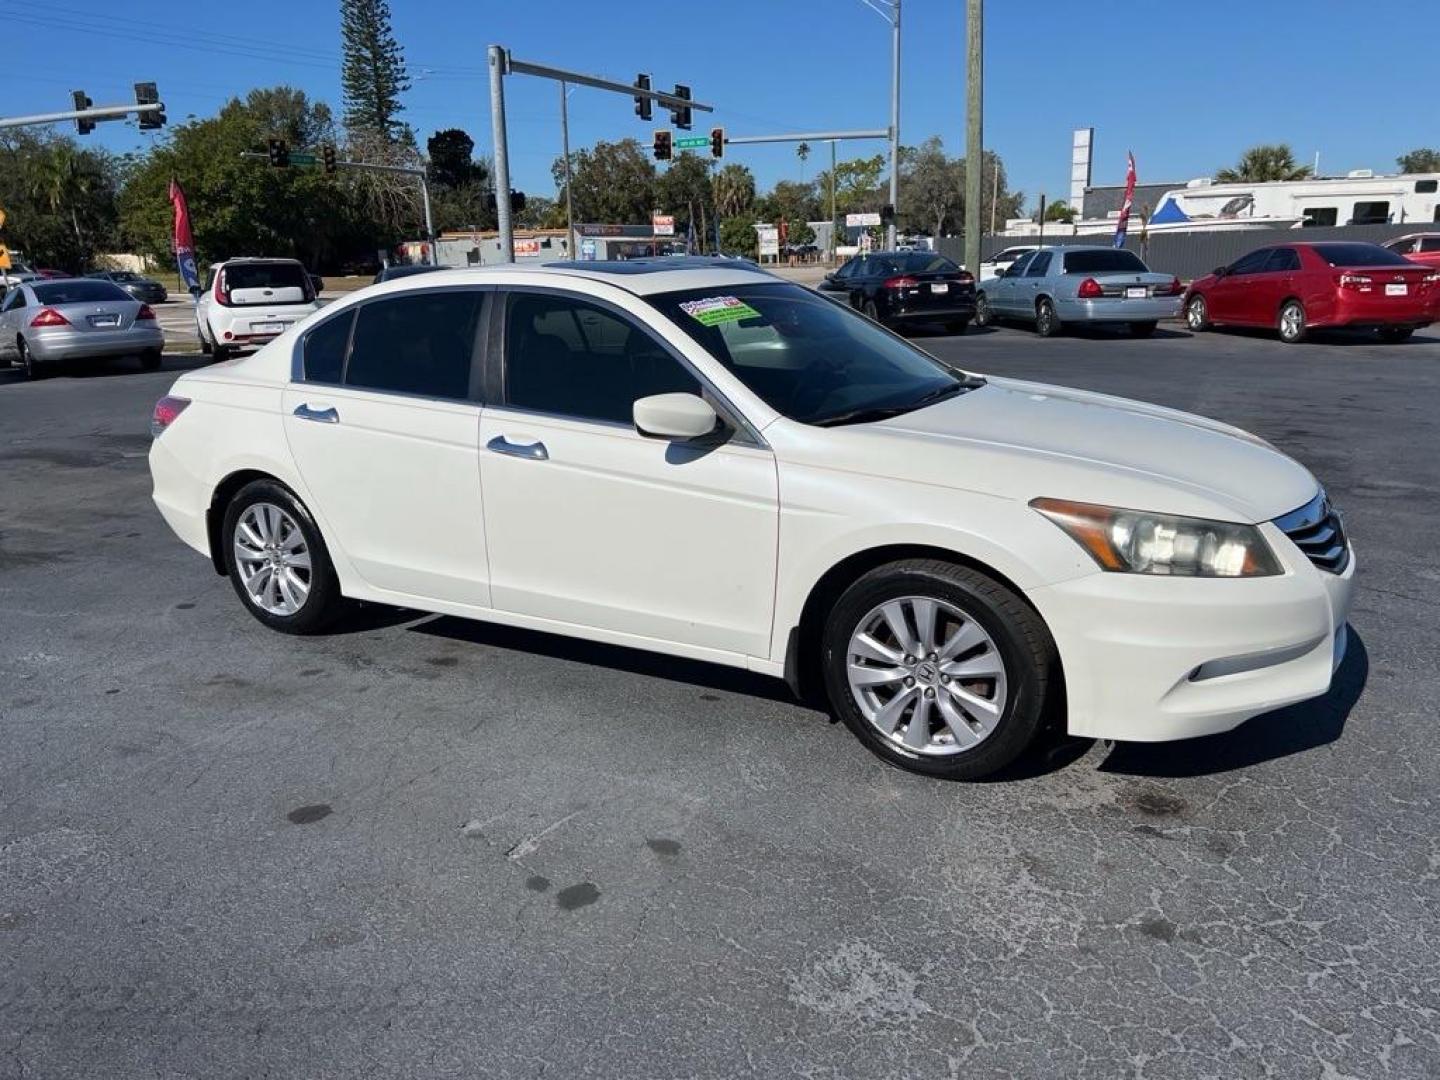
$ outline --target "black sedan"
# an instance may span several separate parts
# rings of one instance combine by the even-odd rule
[[[451,268],[428,264],[396,264],[383,267],[374,277],[372,284],[377,284],[405,277]]]
[[[976,294],[973,276],[946,257],[932,252],[901,252],[895,251],[856,256],[823,279],[817,288],[834,299],[843,299],[869,317],[887,326],[923,322],[942,323],[952,333],[963,333],[975,314]]]
[[[96,271],[85,276],[91,279],[110,281],[118,286],[136,300],[151,304],[163,302],[168,299],[168,292],[161,283],[131,271]]]

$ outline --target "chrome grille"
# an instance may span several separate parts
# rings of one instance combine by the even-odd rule
[[[1325,571],[1338,574],[1344,571],[1349,562],[1349,550],[1340,515],[1332,508],[1323,490],[1313,500],[1302,507],[1276,519],[1274,523],[1287,535],[1315,566]]]

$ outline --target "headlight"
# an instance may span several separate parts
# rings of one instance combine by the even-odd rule
[[[1039,497],[1028,504],[1053,522],[1086,550],[1101,568],[1107,571],[1193,577],[1254,577],[1279,575],[1283,570],[1256,526],[1137,511]]]

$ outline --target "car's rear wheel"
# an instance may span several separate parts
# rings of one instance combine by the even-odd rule
[[[1205,298],[1199,295],[1195,295],[1187,302],[1185,310],[1187,326],[1193,332],[1202,332],[1210,329],[1212,325],[1208,316],[1208,308]]]
[[[24,378],[28,380],[37,380],[43,378],[47,373],[39,362],[35,360],[27,344],[23,338],[17,339],[18,357],[17,361],[23,372]]]
[[[988,298],[984,292],[977,294],[976,305],[976,313],[974,319],[975,324],[979,327],[986,327],[993,324],[995,317]]]
[[[1385,327],[1380,329],[1379,334],[1381,341],[1388,343],[1400,343],[1409,339],[1414,333],[1414,327]]]
[[[1041,298],[1036,304],[1036,329],[1038,334],[1043,337],[1053,337],[1060,332],[1061,324],[1055,311],[1052,301],[1048,298]]]
[[[826,687],[832,707],[862,743],[887,762],[916,773],[960,780],[984,777],[1008,766],[1032,743],[1044,724],[1057,664],[1055,646],[1037,613],[1010,589],[979,571],[943,561],[914,559],[891,563],[867,573],[847,589],[830,612],[824,631],[822,657]]]
[[[323,630],[345,607],[338,580],[319,531],[308,511],[290,491],[274,480],[258,480],[244,486],[226,507],[221,535],[225,565],[235,590],[250,613],[270,628],[294,635]]]
[[[156,350],[147,350],[140,355],[140,364],[143,371],[154,371],[160,368],[162,361],[162,350],[154,349]]]
[[[885,321],[880,314],[877,306],[874,300],[866,300],[863,305],[862,311],[865,316],[882,325],[885,325]]]
[[[1129,323],[1129,328],[1132,336],[1142,338],[1151,336],[1156,330],[1158,325],[1157,321],[1138,321]]]
[[[213,351],[213,347],[202,325],[197,322],[197,333],[199,338],[202,355],[211,355]]]
[[[1288,344],[1294,344],[1303,341],[1307,328],[1306,317],[1303,305],[1297,300],[1288,300],[1281,306],[1278,317],[1278,331],[1281,341]]]

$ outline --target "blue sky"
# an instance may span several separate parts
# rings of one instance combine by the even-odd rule
[[[1438,40],[1440,0],[1387,0],[1379,21],[1349,0],[1211,0],[1191,5],[1145,0],[986,0],[986,144],[1004,158],[1012,187],[1053,198],[1067,194],[1070,130],[1096,127],[1095,183],[1122,182],[1126,149],[1134,149],[1142,183],[1206,176],[1256,142],[1287,140],[1302,161],[1320,151],[1322,172],[1393,168],[1395,155],[1419,145],[1440,145],[1434,97],[1422,90],[1424,59],[1396,61],[1404,43]],[[697,99],[717,105],[714,117],[696,113],[696,132],[722,123],[732,135],[887,125],[890,29],[862,0],[694,0],[674,5],[636,0],[391,0],[395,28],[415,79],[405,114],[422,139],[438,128],[460,126],[474,136],[479,153],[490,149],[486,45],[506,44],[517,57],[629,80],[644,69],[659,88],[688,80]],[[285,81],[340,108],[337,0],[254,0],[161,5],[133,0],[0,0],[0,31],[5,67],[0,109],[7,115],[69,108],[69,90],[83,87],[98,104],[129,100],[132,81],[156,79],[173,121],[213,113],[228,96]],[[901,138],[908,144],[938,133],[953,154],[964,145],[964,0],[903,0]],[[557,87],[546,81],[516,76],[507,81],[513,181],[521,189],[551,194],[550,163],[560,152]],[[581,88],[570,97],[571,146],[650,133],[625,98]],[[732,148],[728,159],[750,164],[762,186],[803,173],[791,147]],[[109,123],[88,138],[115,151],[138,148],[150,137],[129,124]],[[818,147],[803,172],[813,176],[829,153]],[[880,151],[878,143],[850,143],[849,157]]]

